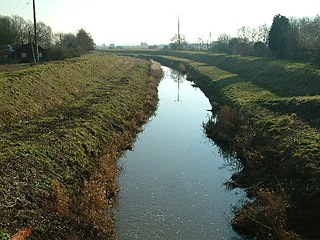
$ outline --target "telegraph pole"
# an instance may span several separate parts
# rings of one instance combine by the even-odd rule
[[[178,15],[178,42],[180,46],[180,19]]]
[[[180,42],[180,24],[179,15],[178,17],[178,44],[180,49],[181,40]]]
[[[209,39],[207,41],[207,51],[209,51],[211,46],[211,31],[209,34]]]
[[[34,26],[34,35],[35,51],[35,64],[39,63],[39,53],[38,48],[37,33],[36,18],[35,0],[33,0],[33,10]]]

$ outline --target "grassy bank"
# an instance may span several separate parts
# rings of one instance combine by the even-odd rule
[[[157,85],[161,70],[150,62],[131,58],[104,54],[92,54],[84,57],[34,66],[24,66],[20,69],[7,71],[4,69],[0,74],[0,150],[1,167],[0,171],[0,230],[12,235],[25,225],[29,225],[33,231],[29,239],[110,239],[114,238],[112,214],[105,210],[113,204],[117,191],[115,180],[118,171],[116,161],[123,150],[129,147],[132,140],[142,124],[157,106]]]
[[[252,203],[247,203],[244,208],[238,211],[232,225],[240,232],[256,236],[260,239],[320,239],[319,225],[320,219],[320,190],[319,186],[320,176],[320,166],[319,162],[320,152],[319,112],[320,96],[320,68],[314,65],[245,56],[188,52],[168,52],[146,51],[139,54],[154,58],[166,65],[186,70],[190,78],[196,82],[209,98],[218,115],[218,122],[208,123],[206,127],[208,134],[224,147],[226,151],[236,151],[239,158],[243,164],[243,170],[232,177],[229,184],[233,186],[245,186],[256,200]],[[229,107],[220,107],[227,104]]]

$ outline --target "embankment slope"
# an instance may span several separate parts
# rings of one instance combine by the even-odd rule
[[[129,147],[135,135],[146,118],[152,114],[157,104],[157,86],[161,70],[148,61],[105,54],[91,54],[84,57],[34,66],[26,66],[14,71],[3,70],[0,74],[0,157],[1,161],[0,176],[0,233],[6,232],[11,235],[27,224],[32,230],[31,239],[114,239],[113,220],[111,214],[106,214],[106,209],[112,206],[118,190],[115,181],[118,170],[116,160],[125,148]]]

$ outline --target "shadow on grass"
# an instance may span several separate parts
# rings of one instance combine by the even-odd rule
[[[320,98],[310,97],[302,97],[298,98],[291,98],[277,99],[266,101],[262,101],[260,104],[270,110],[282,114],[296,114],[300,119],[308,124],[313,127],[320,129],[320,111],[318,111],[320,108]]]

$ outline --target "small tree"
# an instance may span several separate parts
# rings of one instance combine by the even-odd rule
[[[38,43],[43,47],[48,48],[52,46],[53,42],[53,33],[50,26],[48,26],[42,22],[37,22],[37,29]]]
[[[78,48],[77,38],[74,34],[70,33],[66,34],[61,34],[60,37],[60,44],[63,46],[73,48]]]
[[[205,48],[205,42],[203,37],[199,37],[198,40],[199,50],[204,50]]]
[[[176,34],[171,40],[170,47],[172,50],[182,50],[187,46],[187,42],[184,35],[180,34]]]
[[[54,47],[51,48],[48,54],[49,59],[52,60],[58,60],[75,57],[79,56],[95,49],[95,44],[90,34],[88,33],[83,29],[82,29],[78,31],[76,35],[72,33],[65,34],[63,33],[54,34],[53,39],[55,43]]]
[[[77,43],[78,47],[85,53],[87,53],[94,50],[95,48],[95,44],[90,34],[85,31],[84,29],[80,29],[76,35]]]
[[[245,40],[247,39],[237,38],[231,38],[229,41],[229,52],[231,52],[233,54],[247,54],[249,53],[251,49],[250,44]]]
[[[213,51],[222,52],[228,52],[229,50],[229,42],[231,38],[232,37],[226,34],[221,34],[218,38],[216,43],[212,46]]]
[[[80,50],[77,43],[77,39],[75,35],[71,33],[66,34],[62,33],[59,33],[54,35],[54,37],[55,45],[49,50],[48,55],[49,60],[60,60],[68,58],[72,58],[75,57],[80,56]]]
[[[11,29],[14,34],[14,38],[11,44],[17,44],[26,43],[30,42],[31,38],[31,33],[33,33],[33,24],[31,21],[27,21],[22,18],[23,17],[17,16],[11,16],[10,19],[11,24],[10,25]],[[33,37],[32,40],[34,39]]]
[[[286,50],[289,41],[290,25],[289,19],[279,14],[274,17],[272,25],[269,34],[269,48],[273,51],[277,53],[280,57],[284,57],[285,55]]]
[[[5,45],[13,43],[14,39],[15,39],[15,35],[12,29],[11,24],[11,20],[10,18],[6,16],[1,16],[0,14],[0,46],[3,45]]]

